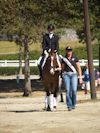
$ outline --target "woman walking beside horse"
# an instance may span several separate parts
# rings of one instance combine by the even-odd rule
[[[72,49],[71,47],[67,47],[66,49],[66,53],[65,57],[62,57],[63,62],[62,65],[62,72],[63,70],[62,74],[65,85],[66,91],[66,102],[68,110],[68,111],[72,111],[70,110],[75,109],[76,103],[77,86],[78,84],[78,76],[79,78],[79,83],[82,84],[82,74],[80,64],[78,59],[73,54]]]

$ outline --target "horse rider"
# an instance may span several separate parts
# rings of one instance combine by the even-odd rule
[[[54,33],[55,28],[54,25],[50,24],[49,24],[47,28],[48,32],[49,33],[47,33],[43,36],[42,47],[43,50],[42,55],[38,60],[38,65],[40,73],[40,80],[42,77],[42,69],[45,63],[48,56],[48,52],[52,51],[57,52],[59,51],[59,44],[58,40],[59,42],[59,37],[56,35]]]

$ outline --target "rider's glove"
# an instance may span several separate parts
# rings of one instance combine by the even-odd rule
[[[47,50],[44,50],[44,53],[47,57],[48,55],[48,54]]]
[[[51,50],[51,49],[49,49],[48,51],[50,54]]]
[[[63,59],[63,56],[61,55],[58,56],[62,59]]]

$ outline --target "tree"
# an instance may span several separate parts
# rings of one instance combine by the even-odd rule
[[[24,68],[25,83],[24,92],[23,96],[29,96],[30,95],[32,90],[31,89],[30,73],[29,60],[29,45],[33,43],[33,40],[26,35],[22,35],[24,36],[19,36],[16,40],[16,44],[19,45],[20,50],[20,54],[19,67],[19,71],[21,71],[22,67],[22,47],[24,47],[24,57],[25,63],[24,61],[25,64],[25,68],[24,66],[25,70]]]
[[[84,34],[83,11],[83,6],[80,2],[79,0],[49,0],[51,1],[47,0],[0,0],[0,34],[4,33],[5,34],[11,35],[15,34],[19,35],[21,32],[21,35],[27,35],[29,39],[31,37],[32,37],[34,41],[42,39],[41,38],[41,36],[44,30],[45,29],[46,29],[48,23],[52,23],[56,25],[57,28],[72,28],[76,30],[82,42],[85,38]],[[98,38],[96,39],[100,40],[100,26],[99,28],[100,22],[100,7],[99,0],[89,0],[89,10],[91,23],[90,28],[91,26],[92,37],[93,39]],[[27,51],[28,53],[28,49],[24,51]],[[26,58],[28,56],[27,54]]]
[[[30,95],[32,90],[31,89],[31,84],[30,77],[30,73],[29,60],[29,45],[32,44],[32,40],[27,36],[24,36],[22,40],[24,47],[24,51],[25,65],[25,85],[24,92],[23,96],[29,96]]]
[[[0,19],[1,17],[0,26],[0,32],[6,34],[16,34],[20,37],[18,39],[17,37],[16,43],[19,45],[20,49],[20,69],[21,67],[21,52],[22,46],[24,46],[25,62],[25,69],[24,73],[25,77],[25,83],[24,94],[22,95],[26,96],[30,95],[31,91],[30,71],[29,64],[29,46],[28,46],[30,43],[30,36],[32,36],[35,38],[36,36],[37,35],[33,36],[34,34],[33,33],[35,32],[34,27],[36,27],[37,17],[36,19],[37,15],[35,13],[35,10],[37,10],[37,8],[34,3],[33,1],[23,0],[4,0],[6,1],[0,0],[0,7],[1,5],[0,12]],[[33,17],[34,13],[36,16],[34,19]],[[23,33],[25,36],[22,37]]]
[[[92,37],[91,35],[92,39],[93,40],[97,39],[99,42],[100,38],[100,25],[99,27],[100,23],[100,20],[99,22],[100,18],[100,7],[99,0],[89,0],[88,4],[89,2],[89,9],[90,23],[91,33]],[[79,34],[80,41],[83,41],[84,43],[85,37],[84,33],[85,33],[84,25],[80,24],[80,26],[77,30],[78,36]],[[81,18],[82,21],[81,22],[83,23],[83,19],[82,18],[84,18],[83,15],[83,13],[81,13]],[[83,3],[81,3],[81,9],[83,12]]]
[[[81,34],[80,38],[81,37],[83,37],[84,32],[83,13],[83,6],[80,2],[79,0],[55,0],[49,0],[51,1],[45,0],[4,0],[0,0],[0,32],[11,33],[18,33],[20,29],[23,33],[26,33],[34,37],[34,40],[38,40],[36,39],[40,38],[41,34],[44,30],[48,23],[54,23],[58,28],[63,27],[67,28],[72,28],[76,29],[79,34]],[[100,31],[100,26],[99,28],[100,22],[100,14],[99,16],[100,11],[100,7],[99,0],[89,0],[89,9],[91,24],[91,29],[93,38],[96,38],[100,36],[98,31]]]
[[[17,36],[17,37],[15,41],[16,45],[20,46],[19,47],[19,73],[18,71],[19,75],[22,75],[22,56],[23,48],[22,50],[23,45],[21,37],[21,35]]]

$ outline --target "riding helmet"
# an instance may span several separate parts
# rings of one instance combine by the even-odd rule
[[[72,51],[72,49],[69,45],[67,48],[66,46],[66,51]]]
[[[49,30],[54,30],[55,28],[53,24],[49,24],[47,28]]]

